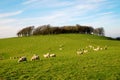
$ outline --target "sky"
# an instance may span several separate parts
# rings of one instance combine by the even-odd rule
[[[21,29],[28,26],[33,26],[37,27],[42,25],[49,24],[53,26],[74,25],[78,24],[83,25],[91,26],[94,28],[103,27],[105,31],[105,35],[111,37],[116,37],[120,36],[120,0],[0,0],[0,38],[2,38],[15,37],[17,32]]]

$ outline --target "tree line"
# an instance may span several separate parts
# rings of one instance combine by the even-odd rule
[[[26,36],[37,35],[41,35],[54,34],[58,34],[73,33],[88,34],[93,34],[97,35],[104,36],[104,28],[103,27],[97,28],[94,29],[93,27],[89,26],[84,26],[77,24],[74,26],[60,26],[62,27],[56,26],[52,26],[48,24],[49,25],[45,25],[39,26],[36,28],[33,26],[29,26],[24,28],[19,31],[18,30],[17,36],[19,37]]]

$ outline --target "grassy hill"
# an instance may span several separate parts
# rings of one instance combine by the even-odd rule
[[[92,35],[74,34],[60,34],[58,35],[45,35],[28,37],[12,38],[4,39],[0,39],[0,80],[120,80],[120,43],[119,41],[111,40],[107,39],[109,38]],[[28,61],[26,62],[17,63],[17,59],[10,59],[10,57],[15,58],[22,56],[26,56]],[[104,50],[94,51],[87,47],[91,45],[95,47],[99,46],[103,48],[103,47],[107,46],[107,50]],[[30,57],[31,58],[33,54],[37,54],[41,57],[39,61],[30,61]],[[49,53],[47,52],[56,54],[56,57],[52,58],[45,58],[44,59],[43,54]],[[84,49],[88,50],[88,52],[84,54],[79,55],[75,54],[78,49]],[[62,46],[62,50],[59,50],[60,46],[61,44]]]

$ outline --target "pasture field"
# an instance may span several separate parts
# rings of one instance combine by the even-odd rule
[[[120,80],[120,41],[112,40],[107,39],[109,38],[98,36],[93,35],[77,34],[60,34],[58,35],[43,35],[39,36],[23,37],[16,38],[0,39],[0,80]],[[103,48],[103,47],[107,46],[107,49],[100,50],[98,51],[94,51],[87,46],[91,45],[95,47],[99,46]],[[18,63],[18,59],[12,59],[14,58],[19,57],[22,56],[26,56],[28,61],[24,62]],[[44,59],[43,54],[49,53],[47,52],[56,54],[56,57],[50,58],[45,58]],[[36,61],[30,61],[30,59],[34,53],[40,56],[40,60]],[[88,52],[80,55],[76,54],[77,49],[84,49],[88,50]],[[59,48],[63,48],[60,51]],[[12,58],[11,60],[10,57]]]

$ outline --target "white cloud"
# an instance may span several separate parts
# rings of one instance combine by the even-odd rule
[[[9,26],[4,26],[0,27],[0,38],[13,37],[15,37],[18,29],[17,27]]]
[[[24,11],[21,10],[19,11],[13,12],[1,13],[0,14],[0,18],[3,18],[13,16],[20,14]]]
[[[27,0],[21,4],[27,5],[33,3],[37,1],[40,1],[38,0]]]
[[[106,0],[85,0],[89,3],[98,3],[108,1]]]
[[[14,19],[7,18],[9,19],[0,19],[0,25],[11,23],[17,21]]]
[[[99,14],[103,16],[114,14],[113,13],[113,12],[105,12],[103,13]]]
[[[22,3],[25,7],[25,9],[34,9],[38,8],[36,9],[45,8],[57,8],[60,7],[58,8],[64,7],[64,8],[68,6],[74,5],[75,2],[66,0],[67,1],[54,0],[50,1],[52,0],[28,0]]]

